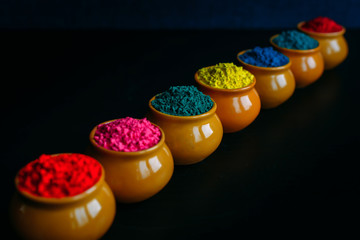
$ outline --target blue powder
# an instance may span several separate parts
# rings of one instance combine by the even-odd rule
[[[263,48],[259,47],[255,47],[254,49],[247,51],[243,54],[239,56],[239,59],[248,64],[257,66],[262,67],[277,67],[285,65],[289,62],[289,58],[283,54],[275,50],[271,47],[265,47]]]
[[[159,111],[170,115],[183,116],[190,116],[199,115],[207,112],[213,107],[213,103],[210,96],[204,94],[200,91],[194,86],[172,86],[166,91],[156,95],[155,99],[151,102],[152,106]]]
[[[273,42],[278,46],[283,48],[299,50],[304,50],[313,49],[319,46],[319,45],[318,41],[303,33],[296,30],[289,30],[291,31],[286,31],[282,32],[279,36],[273,39]]]

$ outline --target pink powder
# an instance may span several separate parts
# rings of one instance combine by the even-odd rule
[[[142,119],[136,119],[129,117],[124,118],[120,119],[104,124],[98,125],[94,137],[95,142],[101,146],[107,149],[116,151],[127,152],[133,152],[142,150],[147,149],[155,145],[160,141],[161,137],[161,131],[149,121],[146,118]]]

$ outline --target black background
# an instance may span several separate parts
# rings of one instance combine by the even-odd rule
[[[36,0],[1,0],[0,5],[0,28],[21,29],[37,28],[46,29],[216,29],[255,29],[292,28],[299,22],[312,19],[318,16],[326,16],[349,28],[360,28],[360,1],[356,0],[300,0],[209,0],[115,0],[54,0],[50,1]]]
[[[218,149],[201,163],[189,166],[176,166],[173,177],[165,188],[152,198],[136,204],[117,204],[117,212],[114,223],[103,239],[142,239],[146,238],[197,239],[208,237],[241,236],[245,234],[272,236],[285,235],[290,238],[303,234],[307,236],[331,236],[335,233],[344,234],[356,234],[359,226],[359,107],[359,51],[360,30],[349,29],[346,34],[350,50],[348,58],[340,66],[325,72],[317,82],[303,89],[297,89],[292,97],[279,107],[261,111],[258,117],[250,126],[239,132],[225,135]],[[5,219],[5,233],[10,231],[10,240],[15,238],[8,221],[8,204],[14,191],[13,179],[20,168],[43,153],[84,152],[88,144],[88,135],[94,126],[107,120],[128,116],[140,118],[146,116],[148,99],[174,85],[194,85],[194,73],[200,68],[222,62],[233,62],[237,64],[236,55],[239,51],[257,46],[269,46],[268,39],[281,29],[259,31],[247,30],[167,30],[157,31],[93,30],[89,31],[47,30],[5,30],[1,31],[2,41],[1,93],[2,133],[1,183],[3,183],[1,216]]]

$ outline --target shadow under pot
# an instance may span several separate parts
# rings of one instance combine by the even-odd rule
[[[238,57],[243,54],[249,50],[245,50],[238,53],[237,58],[241,65],[255,76],[257,81],[255,87],[259,95],[261,100],[261,104],[262,108],[267,109],[274,108],[278,106],[288,100],[293,94],[295,90],[295,82],[294,75],[290,69],[291,63],[291,59],[288,64],[282,66],[276,67],[260,67],[246,63]]]
[[[197,71],[195,74],[195,80],[197,83],[199,88],[204,94],[208,95],[216,102],[217,106],[216,114],[218,115],[222,124],[224,133],[228,133],[240,131],[249,125],[255,120],[258,115],[260,111],[261,106],[260,99],[258,93],[254,87],[256,83],[256,77],[254,77],[254,81],[248,86],[242,88],[232,89],[225,89],[215,88],[208,85],[199,80],[198,73]]]
[[[306,23],[303,21],[298,24],[297,27],[299,30],[305,33],[319,42],[320,46],[320,51],[323,57],[325,69],[328,70],[333,68],[337,66],[345,60],[348,55],[348,45],[346,40],[344,36],[346,29],[342,26],[342,30],[338,32],[326,33],[315,32],[306,30],[301,27]]]
[[[220,144],[223,136],[223,127],[216,113],[217,106],[213,99],[213,107],[207,112],[199,115],[189,116],[177,116],[163,113],[154,108],[151,102],[155,99],[155,95],[149,102],[150,111],[148,117],[150,120],[158,125],[164,130],[166,138],[166,142],[170,149],[176,165],[187,165],[196,163],[202,161],[214,152]]]
[[[51,198],[36,196],[30,193],[18,189],[18,177],[15,178],[16,192],[13,197],[10,206],[10,217],[13,225],[17,233],[24,239],[54,240],[71,239],[87,240],[92,239],[100,239],[110,227],[115,217],[115,199],[111,190],[104,180],[104,170],[101,166],[102,173],[100,178],[92,187],[77,195],[68,197],[56,198]]]
[[[92,129],[89,138],[91,144],[87,151],[88,154],[98,160],[103,166],[106,172],[106,180],[114,194],[117,201],[123,203],[133,203],[145,200],[153,196],[165,187],[170,180],[172,176],[174,168],[174,164],[172,155],[168,147],[165,142],[165,135],[162,129],[159,127],[161,134],[161,140],[155,145],[147,149],[134,152],[125,152],[110,150],[99,145],[95,142],[94,137],[97,127],[97,126]],[[111,120],[98,125],[109,123],[116,120]]]
[[[270,37],[270,43],[280,52],[290,58],[291,64],[290,68],[295,78],[296,87],[300,88],[305,87],[313,83],[321,77],[324,71],[324,60],[322,55],[320,51],[320,45],[316,48],[305,50],[300,50],[284,48],[280,47],[274,43],[274,39],[278,36],[278,34]]]

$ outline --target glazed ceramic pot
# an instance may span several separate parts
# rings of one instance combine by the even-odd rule
[[[46,240],[51,239],[55,240],[72,239],[84,240],[101,238],[107,231],[110,227],[114,219],[116,209],[114,195],[104,179],[104,169],[102,168],[102,176],[94,186],[82,193],[71,197],[55,198],[48,198],[36,196],[18,189],[18,181],[17,177],[15,178],[16,192],[10,204],[10,217],[13,225],[17,233],[24,239],[33,239]]]
[[[262,108],[267,109],[276,107],[283,103],[287,100],[293,95],[295,88],[295,82],[294,75],[290,69],[291,63],[291,59],[288,64],[278,67],[260,67],[248,64],[242,61],[239,56],[243,54],[249,50],[245,50],[238,53],[237,58],[241,65],[255,76],[257,80],[255,87],[257,91],[260,96]]]
[[[107,149],[97,144],[94,139],[94,135],[97,129],[97,126],[92,129],[89,137],[90,139],[90,146],[88,150],[88,154],[98,160],[103,166],[106,172],[106,180],[114,194],[117,202],[128,203],[140,202],[153,196],[166,186],[172,176],[174,168],[174,164],[172,155],[168,147],[165,142],[165,135],[162,129],[159,127],[161,134],[161,140],[154,146],[147,149],[135,152],[121,152]],[[102,123],[108,123],[115,120],[113,120]]]
[[[297,26],[299,30],[305,33],[318,41],[320,45],[320,50],[324,59],[325,70],[331,69],[337,66],[345,60],[348,54],[348,45],[346,40],[344,37],[346,30],[342,25],[342,30],[338,32],[328,33],[322,33],[310,31],[303,29],[302,26],[306,23],[303,21],[298,24]]]
[[[151,103],[155,98],[154,96],[149,102],[150,111],[148,117],[150,121],[155,123],[161,127],[164,130],[166,138],[166,143],[169,147],[173,156],[175,164],[180,165],[187,165],[196,163],[202,161],[216,150],[222,140],[223,132],[222,124],[216,113],[217,106],[214,101],[213,107],[207,112],[203,114],[192,116],[178,116],[166,114],[159,111],[154,108]]]
[[[305,87],[313,83],[321,77],[323,73],[324,69],[324,62],[323,57],[320,50],[320,45],[314,49],[302,50],[289,49],[280,47],[273,42],[273,39],[279,35],[275,35],[270,38],[271,44],[280,52],[290,58],[291,64],[290,68],[295,78],[296,83],[296,87],[300,88]]]
[[[256,83],[256,79],[254,77],[254,82],[248,86],[242,88],[234,89],[221,89],[212,87],[202,82],[198,77],[198,71],[195,74],[195,80],[197,83],[199,88],[204,94],[208,95],[216,102],[217,106],[216,114],[218,115],[222,124],[224,133],[236,132],[242,130],[254,121],[258,115],[260,111],[261,105],[259,95],[254,87]]]

